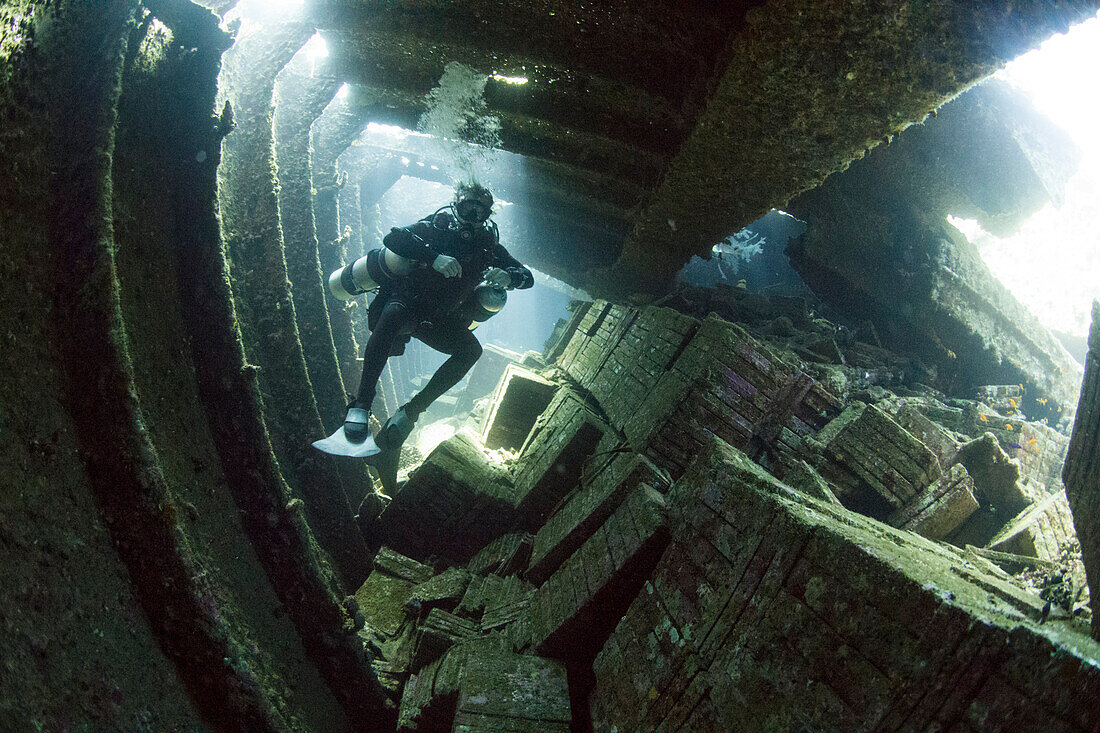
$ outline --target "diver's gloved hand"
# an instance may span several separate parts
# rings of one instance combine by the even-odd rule
[[[494,286],[503,289],[511,287],[512,276],[507,271],[497,267],[493,267],[486,270],[483,276],[484,281]]]
[[[454,258],[443,254],[439,254],[432,263],[432,267],[438,272],[448,278],[461,276],[462,270],[460,263]]]

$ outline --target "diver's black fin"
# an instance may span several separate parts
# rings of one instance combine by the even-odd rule
[[[380,430],[377,438],[378,444],[383,451],[399,453],[402,446],[409,436],[415,426],[415,420],[410,419],[407,414],[405,408],[401,408],[389,418]]]
[[[409,419],[404,407],[387,420],[378,434],[377,443],[380,449],[379,453],[367,457],[367,461],[376,468],[383,485],[384,494],[393,497],[397,490],[397,474],[402,446],[412,432],[415,422]]]
[[[400,447],[396,450],[387,450],[366,459],[369,464],[375,467],[381,481],[383,489],[382,493],[390,498],[395,497],[398,489],[397,475],[400,458]]]

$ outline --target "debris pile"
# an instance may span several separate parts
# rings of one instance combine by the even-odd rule
[[[744,319],[741,293],[720,308],[746,325],[731,323],[680,294],[675,307],[577,303],[545,353],[551,365],[534,377],[556,389],[548,401],[518,384],[496,393],[514,404],[489,409],[475,432],[461,432],[435,448],[371,525],[372,541],[384,546],[360,595],[366,625],[361,633],[380,650],[377,671],[399,708],[402,730],[466,729],[487,723],[516,730],[632,729],[998,725],[1022,719],[1036,726],[1095,726],[1094,712],[1072,700],[1100,693],[1100,647],[1087,638],[1087,587],[1060,473],[1069,438],[1044,424],[1026,420],[1023,389],[1001,385],[984,388],[971,399],[950,398],[922,382],[922,368],[838,328],[788,299],[752,298],[758,317]],[[505,451],[485,448],[495,414],[532,428]]]

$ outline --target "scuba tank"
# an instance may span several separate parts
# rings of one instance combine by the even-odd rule
[[[355,261],[332,272],[328,279],[328,283],[331,294],[339,300],[347,300],[375,289],[396,279],[407,275],[418,263],[395,253],[381,245]]]
[[[482,283],[476,289],[474,293],[464,306],[466,311],[464,315],[471,320],[469,330],[473,330],[503,309],[507,301],[507,292],[503,289],[487,283]]]
[[[328,281],[330,292],[336,299],[346,300],[371,291],[407,275],[422,264],[393,252],[383,244],[352,263],[338,269],[330,274]],[[443,207],[420,222],[431,222],[435,227],[439,214],[450,207]],[[406,233],[421,244],[427,246],[423,239],[406,230]],[[461,237],[466,240],[470,239],[471,234],[463,233]],[[400,230],[395,227],[387,238]]]

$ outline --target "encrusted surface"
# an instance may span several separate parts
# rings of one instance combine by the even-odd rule
[[[68,17],[44,3],[6,2],[0,12],[0,160],[8,174],[0,177],[0,332],[5,334],[0,353],[0,432],[0,619],[0,729],[60,729],[75,722],[102,728],[197,726],[204,712],[192,701],[170,658],[160,648],[158,627],[149,622],[101,510],[83,457],[75,418],[68,412],[64,372],[51,310],[56,288],[57,254],[49,224],[60,214],[51,201],[51,188],[61,181],[50,169],[66,156],[65,148],[50,149],[55,125],[71,133],[88,112],[74,116],[50,114],[51,95],[71,96],[66,87],[82,77],[73,67],[91,56],[112,65],[116,84],[123,20],[116,9],[89,7]],[[53,26],[48,44],[35,37],[38,23]],[[85,215],[109,232],[109,214]],[[92,305],[92,291],[111,281],[105,277],[89,290],[86,308]],[[101,97],[84,88],[80,96],[89,104]],[[72,150],[83,161],[92,152]]]
[[[668,728],[865,727],[923,727],[965,722],[976,725],[1088,726],[1091,714],[1075,702],[1100,687],[1099,649],[1082,640],[1060,651],[1061,639],[1029,619],[1036,611],[1017,590],[964,565],[957,556],[910,534],[898,532],[858,515],[792,493],[735,450],[716,441],[670,492],[672,546],[596,661],[596,684],[593,706],[595,728]],[[1057,658],[1072,653],[1069,663]]]
[[[347,403],[343,375],[354,371],[356,348],[348,319],[329,319],[327,273],[321,267],[313,196],[318,185],[334,186],[334,182],[313,182],[311,127],[334,96],[342,81],[329,68],[318,68],[308,49],[300,49],[276,77],[273,93],[275,108],[274,120],[275,162],[279,178],[279,219],[298,332],[317,406],[327,432],[332,432],[342,423]]]
[[[441,162],[423,138],[347,147],[367,120],[413,125],[448,61],[491,74],[486,98],[513,153],[493,184],[521,257],[571,281],[620,294],[659,290],[684,259],[831,173],[1098,3],[816,3],[799,0],[699,4],[320,0],[305,5],[311,19],[240,24],[216,91],[218,60],[232,40],[215,15],[235,3],[168,0],[106,4],[12,0],[0,7],[0,158],[3,162],[0,307],[0,429],[3,646],[0,720],[4,729],[128,728],[393,729],[398,706],[407,729],[761,728],[1096,727],[1097,649],[1076,632],[1087,611],[1069,506],[1076,510],[1085,567],[1095,577],[1093,381],[1087,381],[1062,493],[1059,471],[1067,437],[1033,420],[1037,402],[1068,419],[1075,372],[942,224],[944,202],[967,199],[965,211],[998,232],[1059,191],[1067,171],[1057,140],[1010,106],[982,107],[987,132],[1005,119],[1016,146],[960,147],[925,169],[887,160],[875,186],[827,184],[799,202],[817,217],[802,244],[804,271],[832,301],[849,286],[875,314],[855,332],[828,322],[814,303],[728,288],[683,288],[655,308],[600,302],[577,306],[548,355],[560,393],[516,458],[493,454],[462,433],[428,456],[370,529],[415,559],[385,548],[372,560],[349,509],[368,488],[361,464],[338,466],[307,447],[340,420],[341,377],[355,376],[352,308],[326,323],[323,274],[379,237],[378,197],[408,172],[446,184]],[[968,184],[1002,168],[1020,189],[1010,201]],[[399,366],[382,382],[381,400],[394,410],[413,373]],[[327,71],[299,49],[319,26],[330,44]],[[876,225],[855,238],[821,212],[831,207]],[[923,189],[920,202],[884,184],[909,177]],[[310,128],[342,80],[354,87]],[[273,130],[273,83],[282,70],[281,114]],[[922,361],[883,349],[908,339]],[[847,195],[846,185],[874,192],[874,202]],[[921,127],[890,148],[919,145]]]
[[[908,130],[888,146],[881,146],[843,172],[789,203],[787,210],[810,224],[807,233],[787,246],[793,264],[812,289],[850,318],[871,320],[886,347],[919,357],[937,370],[930,378],[936,386],[965,394],[982,385],[1020,385],[1028,413],[1056,420],[1070,413],[1080,379],[1080,368],[1053,335],[994,277],[973,245],[945,219],[949,215],[976,218],[992,230],[1005,231],[1042,206],[1059,200],[1065,179],[1076,167],[1076,151],[1061,131],[1045,120],[1016,92],[999,84],[984,84],[946,105],[937,117]],[[1003,401],[999,411],[1009,415],[1009,404]]]
[[[275,77],[313,33],[312,28],[297,19],[278,23],[266,34],[250,34],[241,39],[226,55],[219,79],[220,95],[231,103],[238,126],[225,140],[224,160],[218,168],[220,222],[233,290],[235,311],[246,351],[263,398],[265,423],[283,474],[305,500],[305,509],[321,545],[330,553],[345,582],[353,588],[367,573],[365,544],[349,508],[364,491],[364,475],[352,476],[346,488],[340,470],[309,445],[326,434],[310,379],[296,321],[279,218],[272,103]],[[334,420],[331,401],[325,412],[330,421]]]
[[[884,138],[898,133],[1010,59],[1095,12],[1096,2],[1062,3],[1057,7],[1000,2],[982,3],[919,0],[892,4],[822,3],[811,0],[778,0],[749,12],[745,28],[705,109],[637,221],[610,281],[592,278],[592,285],[627,293],[660,290],[691,255],[707,252],[712,244],[840,170]]]
[[[1075,522],[1080,539],[1090,588],[1093,611],[1093,636],[1100,641],[1100,566],[1100,477],[1100,457],[1097,446],[1100,441],[1100,303],[1094,301],[1085,378],[1063,475],[1070,504],[1074,511]]]
[[[437,446],[410,476],[408,481],[378,518],[378,531],[382,542],[411,557],[424,561],[434,555],[465,563],[492,540],[512,530],[516,524],[510,477],[500,466],[493,464],[471,436],[460,433]]]

